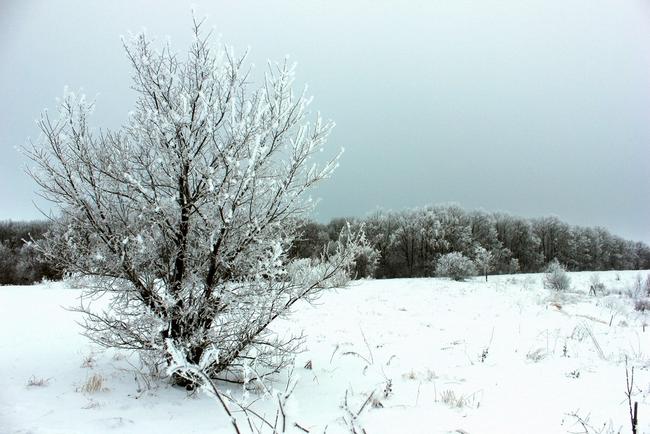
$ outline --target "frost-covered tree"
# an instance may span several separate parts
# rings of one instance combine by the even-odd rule
[[[311,221],[300,222],[298,230],[298,236],[294,241],[288,255],[293,258],[317,258],[322,254],[324,247],[331,241],[324,225]]]
[[[494,216],[482,211],[474,211],[469,214],[472,242],[477,243],[489,251],[496,253],[503,248],[502,244],[498,238],[498,233],[496,228]]]
[[[528,272],[538,271],[543,263],[543,255],[539,254],[538,247],[540,242],[533,232],[531,223],[525,219],[502,213],[494,213],[495,223],[499,240],[506,249],[511,252],[512,258],[517,259],[521,271]],[[506,263],[505,271],[508,270],[510,264]]]
[[[560,221],[558,217],[552,216],[535,219],[531,220],[532,231],[539,240],[538,247],[540,255],[543,255],[544,261],[548,262],[553,258],[558,258],[559,261],[566,264],[573,260],[572,247],[570,228],[565,222]]]
[[[492,253],[479,245],[475,250],[475,255],[474,262],[476,266],[484,275],[487,283],[488,279],[488,273],[492,270],[493,266],[494,258]]]
[[[133,72],[133,87],[138,97],[127,124],[117,131],[93,130],[88,123],[94,104],[69,92],[63,97],[56,120],[45,113],[40,122],[44,139],[26,151],[35,164],[31,172],[46,198],[55,203],[59,213],[54,229],[39,248],[72,274],[92,277],[82,303],[87,337],[104,346],[150,351],[170,360],[169,344],[183,353],[189,364],[200,365],[210,376],[237,375],[244,371],[260,374],[276,370],[289,360],[299,340],[277,338],[269,328],[273,320],[287,313],[297,300],[314,298],[325,288],[342,284],[363,239],[361,235],[348,235],[325,257],[291,262],[287,253],[297,233],[297,223],[314,207],[307,191],[334,171],[338,156],[318,167],[311,157],[323,147],[333,125],[316,115],[310,123],[307,119],[309,99],[303,93],[293,93],[294,67],[288,63],[270,64],[262,83],[255,88],[244,56],[236,56],[232,49],[213,44],[195,20],[191,47],[185,58],[168,47],[156,48],[143,33],[135,36],[124,44]],[[108,299],[108,307],[95,308],[92,303],[96,295]]]
[[[459,252],[453,252],[441,256],[437,262],[436,269],[436,276],[449,277],[457,281],[461,281],[468,277],[476,275],[476,269],[472,261]]]
[[[566,271],[566,269],[557,259],[553,259],[548,265],[545,273],[543,279],[544,287],[560,291],[568,290],[570,286],[570,279]]]
[[[508,273],[510,274],[514,274],[519,272],[520,271],[520,267],[519,260],[516,258],[511,258],[509,262],[508,269]]]
[[[354,267],[351,271],[354,278],[356,279],[369,278],[373,277],[380,258],[378,250],[369,245],[367,245],[360,249],[354,259]]]

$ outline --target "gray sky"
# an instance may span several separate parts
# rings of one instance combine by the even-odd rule
[[[650,2],[646,0],[443,0],[412,1],[352,0],[214,1],[194,2],[199,15],[206,15],[224,41],[242,50],[251,46],[250,61],[262,66],[267,58],[280,60],[288,53],[298,64],[298,79],[308,82],[315,99],[312,107],[338,123],[329,145],[346,147],[339,171],[315,193],[322,199],[316,216],[322,220],[337,216],[365,215],[378,207],[394,209],[454,201],[469,209],[501,210],[524,216],[556,215],[572,224],[601,225],[624,237],[650,242]],[[65,84],[96,97],[95,125],[105,127],[119,127],[131,108],[130,73],[118,36],[146,28],[151,35],[170,36],[175,48],[182,52],[189,41],[190,1],[0,1],[0,198],[0,219],[36,219],[34,183],[22,172],[26,162],[14,148],[39,135],[34,122],[44,107],[54,108]]]

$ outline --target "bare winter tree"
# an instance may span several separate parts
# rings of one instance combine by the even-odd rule
[[[319,168],[310,159],[325,143],[333,124],[316,117],[312,123],[306,120],[309,99],[292,91],[294,66],[271,63],[260,88],[252,89],[249,70],[243,67],[245,56],[236,57],[231,48],[211,44],[209,35],[201,31],[201,22],[194,22],[192,47],[184,60],[167,47],[156,49],[143,33],[124,43],[133,71],[133,86],[138,98],[127,125],[117,131],[92,131],[87,123],[94,104],[68,92],[61,102],[57,120],[44,113],[40,123],[44,139],[26,151],[36,165],[30,172],[46,198],[55,203],[60,213],[53,230],[39,248],[71,274],[93,277],[86,293],[88,301],[102,294],[110,303],[100,309],[82,301],[86,334],[97,343],[110,347],[153,351],[169,360],[168,342],[183,353],[189,363],[202,365],[210,376],[237,374],[241,368],[255,372],[272,372],[285,364],[299,343],[295,338],[279,339],[268,329],[273,320],[286,313],[298,300],[314,298],[322,289],[342,284],[364,236],[352,234],[325,258],[292,263],[286,255],[296,235],[296,223],[314,206],[307,193],[311,186],[328,177],[336,167],[338,156]]]
[[[485,277],[486,283],[488,280],[488,274],[493,268],[494,257],[492,253],[481,246],[475,247],[475,255],[474,262],[476,266],[482,273]]]

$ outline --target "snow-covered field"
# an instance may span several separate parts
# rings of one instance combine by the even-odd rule
[[[572,290],[562,295],[543,288],[540,274],[491,277],[487,285],[482,277],[460,283],[442,279],[416,279],[363,281],[324,295],[316,305],[301,304],[291,318],[275,326],[281,332],[305,330],[306,350],[298,355],[292,379],[298,383],[286,406],[288,432],[300,432],[294,422],[314,433],[350,433],[352,423],[357,432],[378,433],[547,433],[586,432],[578,418],[598,432],[631,432],[627,405],[625,357],[635,369],[633,399],[639,403],[639,433],[650,433],[650,324],[650,312],[637,312],[625,292],[633,287],[638,271],[598,273],[610,295],[588,296],[591,272],[571,273]],[[164,380],[152,380],[138,370],[137,358],[125,352],[99,349],[79,334],[78,315],[62,308],[75,305],[79,290],[57,283],[26,287],[0,287],[0,433],[234,433],[223,409],[207,396],[170,387]],[[251,404],[254,409],[274,420],[277,404],[257,387],[244,392],[241,386],[219,383],[221,390]],[[288,371],[276,378],[269,386],[284,391]],[[247,427],[241,414],[235,413],[242,427]],[[93,377],[100,391],[90,391]]]

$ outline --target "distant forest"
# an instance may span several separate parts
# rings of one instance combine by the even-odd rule
[[[289,252],[292,258],[311,258],[321,256],[337,241],[342,228],[349,222],[356,229],[363,227],[370,247],[365,254],[357,258],[356,276],[382,278],[433,276],[438,259],[447,253],[458,252],[471,259],[475,257],[480,246],[493,254],[492,273],[541,272],[551,260],[556,259],[571,271],[602,270],[650,269],[650,247],[644,243],[627,240],[612,234],[605,228],[572,226],[555,217],[547,217],[527,219],[500,212],[466,211],[457,205],[444,205],[397,211],[379,211],[364,218],[336,218],[327,223],[305,221],[300,224],[299,235]],[[42,221],[22,222],[6,221],[0,223],[0,284],[29,284],[44,279],[59,280],[62,274],[54,265],[41,259],[29,241],[41,239],[49,227],[49,223]]]
[[[444,253],[459,252],[471,259],[475,258],[477,248],[482,247],[493,254],[492,273],[540,272],[555,258],[571,271],[600,270],[650,269],[650,247],[644,243],[626,240],[600,227],[588,227],[572,226],[555,217],[547,217],[527,219],[500,212],[467,211],[455,205],[421,207],[403,211],[379,211],[365,218],[355,219],[337,218],[326,224],[320,224],[312,221],[303,223],[300,239],[295,242],[291,253],[297,257],[313,257],[320,254],[330,242],[336,240],[341,228],[349,221],[356,227],[363,226],[368,240],[376,251],[368,253],[376,257],[360,258],[363,268],[358,270],[361,277],[370,276],[378,278],[417,277],[433,276],[437,261]]]
[[[11,221],[0,221],[0,285],[12,284],[17,285],[29,284],[46,279],[55,280],[61,278],[61,273],[55,269],[53,265],[42,260],[29,241],[33,238],[34,240],[42,238],[49,228],[49,223],[42,221],[16,222]]]

